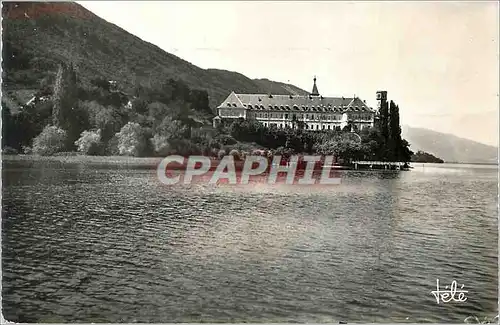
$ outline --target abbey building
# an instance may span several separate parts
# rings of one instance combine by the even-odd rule
[[[214,125],[223,120],[232,120],[240,118],[247,119],[254,119],[269,127],[286,128],[301,128],[314,131],[327,130],[341,130],[348,126],[353,130],[359,131],[365,128],[374,126],[377,111],[367,106],[366,102],[357,97],[348,98],[342,97],[324,97],[319,95],[315,77],[312,92],[307,95],[284,95],[262,94],[237,94],[233,92],[217,107],[218,116],[214,117]],[[387,92],[380,90],[377,94],[377,106],[380,106],[380,102],[387,99]]]

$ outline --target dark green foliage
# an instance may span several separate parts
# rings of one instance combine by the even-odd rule
[[[379,111],[380,115],[380,124],[379,126],[380,132],[385,142],[387,143],[389,138],[389,106],[387,101],[383,101],[382,103]]]
[[[55,82],[53,96],[52,124],[61,128],[66,131],[66,150],[71,151],[75,150],[75,142],[83,131],[89,127],[88,118],[88,112],[81,108],[78,104],[78,98],[79,92],[77,84],[77,74],[73,65],[64,63],[60,64]]]
[[[229,134],[239,141],[248,142],[253,142],[266,148],[272,149],[276,149],[280,147],[291,150],[296,153],[309,152],[309,153],[313,151],[313,147],[320,137],[326,133],[317,132],[317,133],[305,131],[297,128],[281,129],[274,127],[269,128],[256,121],[250,120],[238,120],[229,126]]]
[[[2,5],[3,48],[3,85],[4,94],[9,91],[31,92],[37,96],[52,96],[44,108],[10,108],[4,111],[3,146],[8,144],[19,149],[24,146],[31,146],[32,140],[49,124],[59,125],[67,131],[67,150],[75,150],[74,142],[84,130],[98,128],[102,129],[102,138],[107,153],[116,153],[115,146],[109,144],[122,126],[131,121],[151,130],[152,134],[164,117],[169,116],[187,126],[188,138],[191,130],[210,123],[213,116],[212,108],[233,90],[244,93],[266,93],[272,88],[273,93],[289,94],[295,92],[306,93],[294,86],[267,81],[254,81],[240,74],[226,71],[201,69],[144,41],[101,19],[76,3],[24,2],[7,2]],[[12,101],[2,99],[3,107]]]
[[[441,159],[429,153],[422,151],[418,151],[418,152],[412,155],[411,160],[412,162],[427,163],[443,163],[445,162]]]
[[[359,160],[364,159],[365,153],[363,150],[363,146],[358,142],[351,140],[353,139],[340,138],[332,139],[322,143],[318,144],[316,148],[317,153],[324,155],[333,155],[337,158],[347,162],[351,160]]]
[[[309,132],[298,128],[280,129],[273,127],[266,127],[257,121],[249,120],[237,120],[220,131],[231,135],[235,140],[246,142],[253,142],[266,148],[280,151],[286,151],[297,154],[312,154],[333,155],[345,161],[358,159],[367,160],[410,161],[411,153],[408,142],[400,138],[400,130],[397,116],[392,119],[395,139],[399,139],[391,149],[388,145],[390,139],[386,140],[379,127],[364,129],[359,135],[362,141],[348,129],[344,131],[331,130],[319,132]],[[220,135],[215,139],[221,139]]]
[[[294,129],[267,128],[253,121],[238,121],[233,124],[222,123],[216,130],[205,131],[204,126],[211,125],[212,111],[231,91],[243,93],[306,94],[306,92],[293,86],[265,80],[251,80],[238,73],[211,69],[201,69],[152,45],[101,19],[75,3],[20,3],[9,2],[3,4],[3,91],[31,91],[38,96],[49,96],[48,100],[37,102],[20,110],[2,97],[3,138],[2,147],[9,146],[17,150],[32,145],[32,140],[49,124],[56,124],[67,132],[67,150],[75,150],[75,142],[84,130],[101,129],[102,147],[107,155],[119,154],[119,140],[115,135],[129,122],[139,125],[137,129],[145,143],[135,155],[159,155],[167,152],[204,153],[248,143],[255,147],[261,147],[291,153],[314,153],[317,148],[333,148],[346,159],[363,157],[376,160],[409,159],[411,152],[406,141],[398,138],[399,114],[390,117],[387,103],[382,107],[380,129],[361,132],[362,143],[354,145],[342,131],[306,132],[302,122],[294,120]],[[348,125],[344,131],[350,131],[352,126]]]
[[[153,144],[148,140],[156,134],[162,136],[165,132],[169,131],[169,139],[189,139],[191,135],[191,130],[210,123],[208,119],[209,113],[207,91],[192,90],[184,84],[171,79],[167,80],[160,88],[147,89],[139,87],[137,93],[141,96],[129,99],[127,95],[118,89],[120,85],[113,86],[106,80],[97,78],[92,81],[92,85],[88,86],[82,85],[77,78],[76,69],[70,64],[61,63],[57,75],[54,79],[54,89],[52,98],[23,108],[13,116],[9,107],[4,102],[3,119],[4,124],[3,133],[3,146],[10,146],[18,150],[25,146],[30,146],[32,139],[40,133],[47,124],[56,125],[65,130],[67,134],[65,151],[71,151],[76,150],[75,143],[83,131],[91,129],[101,130],[103,152],[107,154],[115,154],[120,152],[116,148],[116,143],[109,144],[122,127],[129,122],[138,123],[145,131],[144,137],[148,139],[143,147],[136,155],[154,155]],[[42,89],[37,91],[36,95],[47,94],[46,90]],[[194,147],[188,144],[187,148]],[[200,152],[199,148],[193,151]],[[167,131],[173,126],[177,127]]]
[[[126,93],[133,94],[138,85],[148,89],[157,88],[156,81],[165,81],[169,79],[182,80],[184,84],[175,84],[171,89],[174,98],[181,99],[192,89],[199,89],[207,92],[210,107],[215,107],[232,91],[244,93],[261,93],[290,94],[294,91],[305,95],[305,91],[289,85],[269,81],[253,80],[234,72],[211,69],[202,69],[151,44],[96,16],[77,3],[63,2],[5,2],[2,7],[3,47],[3,66],[5,73],[4,81],[9,88],[22,86],[35,89],[40,81],[49,74],[55,72],[59,63],[73,60],[79,69],[79,77],[85,88],[95,84],[96,80],[115,80]],[[204,104],[195,100],[191,103],[202,110],[208,107]],[[31,18],[26,18],[25,13]]]
[[[392,101],[391,100],[390,105],[388,124],[388,145],[389,151],[387,157],[389,161],[402,161],[407,162],[411,160],[412,153],[406,140],[402,139],[401,135],[401,131],[399,111],[399,106]]]
[[[69,127],[67,119],[76,105],[77,97],[77,81],[76,72],[72,64],[68,65],[64,62],[60,64],[55,82],[53,100],[54,104],[53,111],[53,119],[52,124],[62,128]]]
[[[44,127],[51,122],[53,102],[49,100],[43,102],[39,102],[24,109],[16,114],[11,114],[12,110],[6,102],[2,101],[2,146],[9,146],[19,150],[24,146],[31,146],[31,142],[34,137],[41,133]]]
[[[60,152],[64,151],[66,139],[66,131],[56,126],[51,125],[47,125],[43,130],[33,141],[33,146],[32,150],[34,154],[41,155],[53,155]]]

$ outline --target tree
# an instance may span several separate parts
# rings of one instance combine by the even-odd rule
[[[230,156],[233,156],[233,158],[235,161],[240,160],[241,156],[238,150],[234,149],[232,149],[229,153]]]
[[[18,147],[17,142],[16,135],[16,127],[14,123],[14,119],[11,114],[10,108],[6,104],[3,100],[1,105],[2,109],[2,148],[7,146],[14,147]]]
[[[222,149],[218,151],[217,155],[218,159],[222,159],[226,154],[226,150]]]
[[[190,91],[190,100],[192,109],[193,109],[197,111],[204,112],[209,114],[209,116],[213,116],[213,113],[211,109],[210,110],[208,95],[207,91],[203,90],[197,90],[195,89]]]
[[[384,160],[385,154],[386,156],[386,151],[385,142],[381,133],[379,129],[375,128],[368,128],[370,129],[365,129],[361,131],[360,135],[361,139],[361,143],[366,156],[372,160]]]
[[[68,127],[67,120],[76,104],[77,98],[77,78],[76,73],[72,64],[67,65],[66,63],[62,62],[59,66],[54,87],[54,92],[53,125],[63,128]]]
[[[338,138],[336,139],[330,139],[316,146],[317,153],[324,155],[333,155],[338,158],[348,161],[358,159],[362,159],[364,154],[361,145],[351,139]]]
[[[144,131],[140,125],[136,123],[129,122],[121,128],[120,132],[116,134],[117,140],[118,151],[120,155],[137,156],[143,155],[147,147]]]
[[[445,162],[441,159],[429,153],[422,151],[418,151],[418,152],[414,154],[411,158],[412,163],[413,162],[432,163],[443,163]]]
[[[33,153],[40,155],[52,155],[63,150],[65,146],[66,136],[67,138],[66,132],[62,129],[56,126],[46,126],[43,130],[33,141]]]
[[[52,124],[66,131],[67,134],[65,146],[67,150],[74,150],[74,143],[79,137],[81,132],[87,128],[88,128],[88,116],[85,110],[81,109],[78,104],[78,98],[77,75],[74,67],[72,63],[68,64],[62,62],[59,66],[54,87],[54,94],[53,98],[54,104],[52,114]]]
[[[384,100],[381,104],[379,112],[379,120],[378,127],[380,131],[381,139],[381,146],[379,155],[379,159],[383,161],[389,160],[391,153],[391,149],[389,146],[389,106],[388,102]]]
[[[183,139],[188,138],[189,134],[189,128],[185,125],[179,120],[174,119],[169,116],[165,116],[161,121],[161,122],[154,131],[156,135],[159,134],[168,138],[169,139]]]
[[[383,101],[380,108],[379,112],[380,116],[380,124],[379,126],[381,134],[386,144],[389,137],[389,125],[388,127],[389,121],[389,110],[388,103],[387,101]]]
[[[103,145],[101,141],[101,130],[88,131],[81,132],[81,136],[75,143],[79,152],[88,155],[97,155],[102,153]]]
[[[157,154],[164,155],[168,154],[169,152],[173,150],[172,145],[175,140],[180,140],[185,139],[186,129],[179,120],[173,120],[169,115],[162,120],[161,124],[157,127],[153,137],[151,140],[154,149]]]
[[[89,82],[93,85],[98,88],[102,89],[106,91],[110,91],[110,85],[109,81],[104,78],[100,77],[96,78],[94,78]]]
[[[390,154],[389,158],[393,161],[400,161],[409,162],[413,153],[409,148],[409,143],[401,137],[401,131],[399,111],[399,106],[391,101],[390,105],[389,120],[389,142]]]
[[[151,124],[151,125],[154,129],[158,123],[162,121],[162,119],[166,116],[170,116],[169,108],[166,104],[156,101],[147,105],[147,114],[152,123]]]
[[[403,139],[401,143],[401,148],[400,146],[401,153],[400,151],[401,157],[400,155],[400,160],[404,162],[410,162],[413,154],[413,152],[410,148],[410,145],[407,140]]]
[[[390,101],[389,112],[388,129],[389,135],[388,142],[388,146],[390,150],[389,159],[391,161],[399,161],[401,154],[400,155],[401,149],[401,129],[399,123],[400,123],[399,116],[399,107],[392,101]]]
[[[133,111],[137,113],[142,114],[146,113],[148,110],[148,103],[146,98],[142,97],[137,97],[132,100],[132,107]]]
[[[89,128],[97,129],[101,130],[101,141],[105,144],[109,142],[112,137],[116,134],[125,123],[117,110],[111,106],[104,106],[96,101],[85,101],[79,103],[79,106],[87,112],[89,124]]]

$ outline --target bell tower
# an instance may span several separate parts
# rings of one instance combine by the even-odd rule
[[[387,102],[387,91],[377,91],[376,94],[377,106],[376,110],[377,114],[379,113],[381,106]]]

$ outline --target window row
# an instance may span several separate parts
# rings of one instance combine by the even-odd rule
[[[341,130],[341,127],[337,125],[338,126],[332,125],[322,125],[320,129],[320,125],[316,124],[317,125],[309,124],[305,124],[304,127],[307,130]],[[273,123],[263,122],[264,126],[268,127],[289,128],[293,128],[295,127],[291,127],[289,124],[277,123]]]
[[[309,114],[301,115],[295,114],[291,114],[269,113],[256,113],[254,116],[258,118],[268,118],[289,119],[290,116],[293,120],[294,118],[300,120],[304,118],[304,116],[306,120],[326,120],[328,121],[341,120],[342,117],[339,115],[331,115]]]
[[[220,113],[221,116],[224,117],[237,117],[242,116],[241,112],[237,111],[227,110],[221,110]]]
[[[350,119],[359,120],[367,120],[371,119],[371,115],[363,114],[350,114],[349,117]]]

